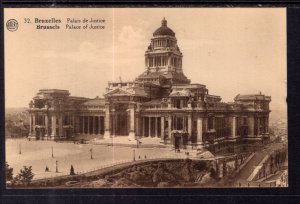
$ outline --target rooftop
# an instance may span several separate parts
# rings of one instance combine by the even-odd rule
[[[94,105],[100,106],[98,105],[103,106],[105,105],[105,99],[103,98],[94,98],[96,99],[91,99],[83,103],[83,105],[92,106],[96,106]]]
[[[270,96],[266,96],[260,93],[258,94],[252,94],[242,95],[238,94],[234,99],[235,101],[239,101],[244,100],[242,101],[253,100],[262,100],[271,101],[271,97]]]

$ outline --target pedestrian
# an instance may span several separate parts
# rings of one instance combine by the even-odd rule
[[[139,159],[141,159],[140,155],[139,154]]]
[[[46,166],[45,171],[45,172],[49,172],[49,170],[48,166]]]
[[[144,158],[147,159],[146,155],[145,154]]]

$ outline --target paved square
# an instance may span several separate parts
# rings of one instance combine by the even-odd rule
[[[113,163],[133,160],[135,149],[135,157],[138,161],[140,155],[141,159],[147,158],[154,157],[175,156],[179,155],[169,148],[139,148],[133,147],[113,146],[90,144],[59,143],[52,141],[29,141],[25,139],[6,139],[6,160],[10,166],[14,168],[14,176],[18,173],[23,166],[32,166],[33,172],[35,174],[34,179],[69,174],[71,165],[73,165],[75,172],[91,171]],[[58,169],[59,173],[55,173],[56,169],[56,161],[58,161]],[[49,172],[44,172],[47,165],[49,169]],[[91,155],[90,148],[92,151],[93,159],[91,159]],[[21,145],[21,154],[19,154],[19,148]],[[53,148],[53,153],[54,157],[52,159],[52,146]]]

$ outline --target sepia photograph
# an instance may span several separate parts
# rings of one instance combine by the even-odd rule
[[[140,188],[276,188],[288,187],[287,84],[287,47],[286,8],[4,8],[4,69],[5,91],[5,181],[7,189]]]

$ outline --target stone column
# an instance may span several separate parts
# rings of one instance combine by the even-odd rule
[[[114,131],[113,135],[116,135],[116,130],[120,129],[119,128],[120,123],[119,125],[120,119],[119,114],[117,114],[114,110],[113,115],[114,119],[113,120],[114,123],[113,128],[113,133]],[[127,124],[129,124],[129,130],[130,128],[130,119],[129,117],[131,116],[127,117]]]
[[[33,127],[32,132],[32,137],[34,137],[35,139],[36,135],[36,131],[35,127],[36,123],[36,116],[34,112],[33,115],[32,121],[33,119],[32,125],[32,129]]]
[[[140,117],[136,117],[136,128],[135,126],[136,132],[136,136],[137,138],[141,136],[141,118]]]
[[[135,108],[134,104],[131,104],[130,107],[130,129],[128,137],[129,140],[134,140],[136,135],[135,134]]]
[[[158,57],[160,58],[160,66],[163,66],[163,57],[162,56]]]
[[[48,137],[49,135],[49,127],[48,114],[45,114],[45,137]]]
[[[188,115],[188,133],[190,138],[191,138],[192,128],[192,119],[191,115]]]
[[[170,67],[171,67],[171,61],[172,55],[168,56],[167,62],[168,60],[167,66]]]
[[[183,108],[183,102],[184,102],[181,98],[180,103],[180,108]]]
[[[115,113],[116,112],[112,111],[111,116],[111,122],[110,120],[111,124],[111,137],[114,137],[116,132],[115,133],[116,124],[116,120]]]
[[[111,137],[111,133],[110,120],[110,114],[109,105],[106,105],[105,114],[105,118],[104,125],[105,127],[104,138],[106,138],[106,139]]]
[[[198,117],[197,120],[197,143],[199,144],[203,144],[202,135],[203,130],[202,130],[203,128],[202,127],[203,123],[202,125],[203,119],[200,117]]]
[[[172,103],[171,99],[168,99],[168,103],[167,101],[168,105],[168,108],[172,108]]]
[[[260,134],[260,118],[258,116],[257,121],[257,136],[261,135]]]
[[[92,130],[92,134],[96,134],[95,130],[96,126],[95,128],[96,124],[95,126],[96,119],[95,121],[95,116],[92,116],[92,126],[93,124]]]
[[[98,133],[96,134],[101,134],[101,116],[98,116]]]
[[[165,124],[164,118],[165,117],[161,117],[161,141],[164,141],[164,133],[165,125],[164,122]]]
[[[29,137],[33,136],[32,135],[32,113],[30,113],[29,120]]]
[[[145,137],[145,117],[142,117],[142,137]]]
[[[76,125],[75,121],[75,117],[74,113],[71,115],[72,119],[72,133],[71,137],[74,137],[76,131],[75,130]]]
[[[269,122],[268,117],[265,117],[265,133],[269,133]]]
[[[54,140],[55,140],[57,136],[56,133],[56,116],[54,113],[51,118],[52,128],[51,139]]]
[[[206,118],[208,117],[204,118],[204,127],[205,125],[204,131],[208,131],[208,118]]]
[[[253,137],[254,135],[254,117],[252,116],[251,115],[248,119],[248,136]]]
[[[232,118],[232,137],[236,137],[236,118],[234,115]]]
[[[85,134],[85,116],[81,116],[82,118],[82,134]]]
[[[62,114],[60,114],[59,117],[58,125],[59,127],[59,136],[60,138],[64,137],[63,130],[63,121]]]
[[[157,121],[157,117],[155,117],[155,137],[158,138],[158,128]]]
[[[87,116],[87,123],[88,121],[87,130],[87,134],[90,134],[90,116]]]
[[[149,131],[149,137],[151,137],[151,117],[147,117],[149,118],[148,125],[149,123],[148,133]]]
[[[170,114],[168,117],[168,135],[169,139],[173,140],[172,139],[172,133],[171,135],[172,129],[172,117]]]
[[[80,121],[78,114],[76,117],[74,114],[75,119],[74,117],[75,121],[75,125],[74,130],[75,132],[74,133],[78,134],[80,131],[79,132],[80,128],[80,124],[81,126]]]

